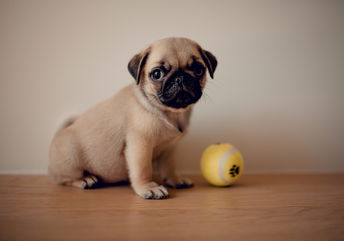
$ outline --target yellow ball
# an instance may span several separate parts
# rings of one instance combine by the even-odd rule
[[[201,171],[205,179],[210,183],[216,186],[228,186],[230,185],[240,178],[244,168],[244,163],[243,158],[241,154],[235,147],[230,144],[221,143],[219,144],[210,145],[204,152],[201,158]]]

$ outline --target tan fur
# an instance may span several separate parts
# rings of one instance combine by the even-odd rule
[[[187,179],[180,178],[175,172],[173,154],[179,140],[185,133],[188,128],[192,105],[182,110],[176,110],[160,104],[156,97],[157,87],[149,80],[148,71],[158,62],[163,60],[174,68],[188,64],[192,55],[202,61],[197,44],[191,40],[179,38],[170,38],[155,42],[150,47],[150,54],[141,76],[142,82],[138,85],[132,84],[123,89],[113,97],[100,103],[75,119],[66,123],[64,127],[56,133],[50,148],[50,157],[49,172],[56,182],[60,184],[77,186],[83,188],[93,186],[95,177],[106,183],[112,183],[129,180],[136,194],[146,198],[164,198],[168,196],[168,191],[162,186],[153,181],[153,165],[157,172],[159,184],[166,184],[173,186],[183,184],[190,187],[193,183]],[[85,171],[93,176],[85,177]],[[202,88],[206,81],[204,76]],[[185,131],[181,132],[177,128],[181,128]]]

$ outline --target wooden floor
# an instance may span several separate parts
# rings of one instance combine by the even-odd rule
[[[94,241],[103,240],[171,240],[206,241],[225,240],[231,241],[240,240],[271,240],[275,241],[284,240],[330,240],[344,240],[344,175],[244,175],[235,186],[227,188],[218,188],[207,185],[200,177],[192,177],[197,184],[194,188],[186,190],[171,190],[172,198],[165,200],[145,200],[135,195],[129,186],[108,187],[95,190],[80,190],[75,188],[56,186],[45,176],[1,175],[0,180],[0,240],[45,240],[90,240]]]

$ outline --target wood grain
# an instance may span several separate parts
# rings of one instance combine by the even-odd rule
[[[196,185],[193,189],[183,190],[171,190],[172,198],[165,200],[145,200],[134,194],[130,187],[126,185],[109,187],[93,190],[81,190],[71,187],[55,186],[47,176],[23,175],[0,175],[0,240],[113,240],[228,240],[232,241],[241,240],[313,240],[344,240],[344,175],[336,175],[244,175],[235,186],[227,188],[218,188],[207,185],[200,176],[193,176]]]

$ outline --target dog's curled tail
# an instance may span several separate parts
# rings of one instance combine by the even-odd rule
[[[59,132],[63,130],[74,123],[78,117],[79,116],[72,116],[70,117],[63,121],[63,122],[58,129],[57,132]]]

